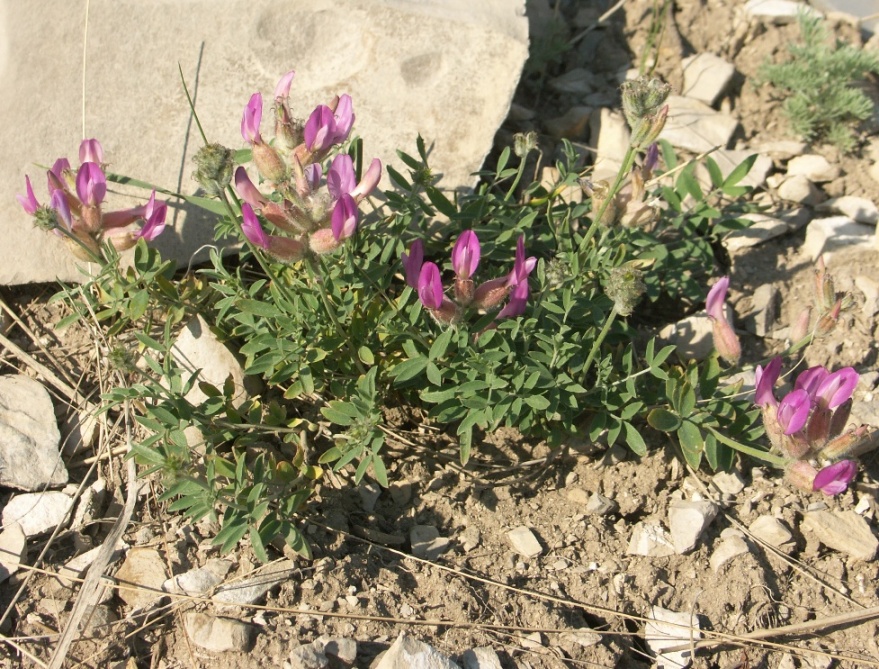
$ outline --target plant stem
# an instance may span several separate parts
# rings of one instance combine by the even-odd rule
[[[762,450],[741,443],[727,437],[711,426],[704,427],[720,442],[738,451],[746,454],[750,456],[776,466],[783,467],[787,464],[788,460],[780,456],[776,456]]]
[[[614,306],[608,316],[601,331],[593,344],[586,361],[582,373],[583,381],[583,385],[586,386],[587,378],[586,378],[597,353],[608,333],[617,315],[617,311]]]

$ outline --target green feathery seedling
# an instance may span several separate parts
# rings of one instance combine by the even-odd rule
[[[802,43],[789,43],[788,48],[791,58],[786,62],[774,64],[765,63],[760,71],[760,83],[767,82],[786,93],[783,108],[793,131],[807,141],[826,140],[848,153],[854,148],[856,141],[853,127],[857,122],[868,119],[873,111],[873,103],[865,93],[856,86],[856,82],[869,73],[879,73],[879,55],[837,40],[831,44],[827,30],[820,17],[800,13],[798,18],[802,39]]]

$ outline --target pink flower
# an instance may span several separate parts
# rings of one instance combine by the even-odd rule
[[[351,237],[356,229],[359,215],[356,202],[352,196],[345,194],[335,203],[331,217],[331,229],[336,240],[340,241]]]
[[[765,369],[758,365],[755,371],[755,404],[762,407],[771,406],[777,406],[778,402],[774,394],[774,387],[780,373],[782,362],[781,357],[776,357],[767,364]]]
[[[255,246],[264,250],[268,250],[269,246],[269,241],[268,236],[263,229],[253,209],[250,204],[246,203],[242,205],[242,214],[243,218],[242,227],[242,231],[246,239]]]
[[[40,205],[36,199],[29,177],[26,175],[26,196],[18,194],[15,196],[27,214],[31,215],[35,214]]]
[[[408,254],[404,252],[401,256],[406,278],[406,283],[413,288],[418,289],[420,272],[423,264],[423,243],[421,239],[417,239],[411,245]]]
[[[99,164],[103,164],[103,150],[100,142],[96,139],[86,139],[81,142],[79,150],[79,157],[80,163],[92,162]]]
[[[106,177],[98,164],[93,162],[86,162],[82,164],[77,173],[76,182],[76,188],[79,199],[85,205],[91,207],[98,207],[102,202],[106,193]]]
[[[471,230],[466,230],[459,236],[454,247],[451,255],[453,268],[459,280],[469,280],[475,272],[481,257],[481,248],[477,235]]]
[[[251,144],[262,144],[262,139],[260,133],[260,127],[263,101],[260,93],[254,93],[245,108],[241,123],[241,133],[244,140]]]
[[[432,262],[425,262],[422,267],[419,276],[417,290],[422,304],[427,308],[435,311],[440,309],[443,304],[444,298],[444,292],[441,280],[440,271],[437,265]]]
[[[816,390],[815,395],[818,405],[823,408],[834,409],[850,399],[859,381],[859,375],[853,368],[847,367],[838,370],[826,376]]]
[[[827,495],[833,496],[844,492],[855,477],[857,472],[857,466],[855,462],[851,460],[842,460],[820,470],[815,477],[813,484],[813,490],[822,492]]]
[[[780,402],[777,411],[777,419],[780,426],[782,427],[784,435],[788,436],[800,431],[805,425],[808,419],[811,407],[810,399],[806,390],[798,389],[787,394]]]

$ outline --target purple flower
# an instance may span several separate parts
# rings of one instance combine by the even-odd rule
[[[149,200],[145,206],[144,213],[145,223],[139,232],[135,234],[135,238],[142,238],[149,242],[152,241],[164,231],[167,212],[167,204],[161,201],[157,203],[155,199],[156,193],[153,189]]]
[[[506,305],[501,309],[497,316],[497,320],[519,316],[525,313],[527,302],[529,295],[529,288],[527,280],[517,284],[512,291],[510,298]]]
[[[50,207],[54,209],[60,222],[63,223],[68,231],[72,231],[72,219],[71,212],[67,198],[64,192],[60,190],[56,190],[51,194],[50,203]]]
[[[853,368],[847,367],[838,370],[826,376],[816,390],[815,395],[818,405],[823,408],[834,409],[850,399],[859,381],[859,375]]]
[[[34,215],[40,205],[36,199],[29,177],[26,175],[26,196],[18,194],[15,196],[27,214]]]
[[[285,102],[289,96],[289,94],[292,82],[296,72],[292,70],[282,76],[276,86],[274,93],[274,97],[277,102]]]
[[[98,164],[93,162],[86,162],[82,164],[77,173],[76,182],[76,188],[79,199],[85,205],[92,207],[98,207],[102,202],[106,193],[106,177]]]
[[[404,252],[401,256],[406,278],[406,283],[413,288],[418,289],[419,278],[423,263],[423,243],[421,239],[416,239],[410,247],[408,254]]]
[[[254,209],[258,209],[265,205],[266,201],[265,197],[263,196],[252,182],[243,166],[239,166],[236,170],[234,177],[235,188],[240,197]]]
[[[755,404],[762,407],[770,406],[777,406],[778,402],[774,394],[774,386],[779,376],[782,364],[782,357],[775,357],[763,369],[759,364],[756,368],[755,373]]]
[[[469,280],[475,272],[480,260],[481,254],[481,248],[477,235],[471,230],[466,230],[458,238],[451,254],[452,264],[456,275],[459,280]]]
[[[241,123],[241,133],[244,140],[251,144],[258,144],[263,142],[260,133],[260,127],[263,101],[260,93],[254,93],[245,108]]]
[[[269,240],[267,235],[263,229],[253,209],[250,204],[246,203],[242,205],[242,214],[243,218],[242,227],[242,231],[247,240],[255,246],[267,251],[269,247]]]
[[[79,159],[81,163],[91,162],[99,164],[103,164],[103,150],[100,142],[96,139],[86,139],[81,142],[79,150]]]
[[[857,472],[857,466],[855,462],[851,460],[842,460],[820,470],[815,477],[813,484],[813,490],[818,491],[831,496],[839,494],[845,491],[854,478]]]
[[[331,217],[331,227],[333,235],[336,240],[340,241],[351,237],[356,229],[358,220],[358,213],[357,205],[353,197],[347,194],[343,194],[335,203]]]
[[[724,321],[725,317],[723,307],[725,301],[729,283],[729,277],[725,276],[716,282],[709,291],[706,301],[706,311],[711,319],[717,321]]]
[[[787,436],[794,434],[803,428],[807,422],[811,407],[810,400],[808,394],[805,390],[800,389],[789,392],[780,402],[777,409],[777,420],[783,431],[783,434]]]
[[[828,376],[829,372],[822,366],[814,366],[802,372],[798,375],[794,385],[795,389],[802,389],[806,391],[814,403],[817,389]]]
[[[343,195],[350,195],[356,186],[356,177],[351,156],[343,153],[336,156],[333,160],[330,168],[327,174],[327,188],[334,200],[338,200]]]
[[[420,300],[425,307],[434,311],[439,310],[443,304],[444,298],[444,293],[439,268],[434,262],[425,262],[422,267],[419,276],[417,288]]]

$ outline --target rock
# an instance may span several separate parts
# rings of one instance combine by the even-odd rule
[[[844,216],[836,216],[831,218],[816,219],[810,222],[806,229],[806,238],[801,248],[802,252],[815,261],[823,254],[826,263],[834,252],[844,248],[861,247],[865,249],[873,249],[875,245],[875,232],[873,227],[857,223]]]
[[[527,558],[532,558],[541,554],[543,549],[533,532],[525,526],[520,526],[506,533],[514,551]]]
[[[598,515],[606,515],[616,510],[617,506],[616,502],[598,493],[593,493],[587,502],[585,511],[587,514]]]
[[[717,165],[724,178],[728,177],[732,171],[748,158],[756,153],[756,151],[731,149],[719,149],[710,155]],[[772,161],[768,156],[758,155],[747,175],[739,181],[737,185],[755,188],[763,186],[772,168]],[[696,168],[696,177],[707,187],[711,186],[710,173],[701,161]]]
[[[822,156],[817,154],[806,154],[792,158],[787,165],[787,172],[788,176],[802,175],[812,182],[819,183],[830,181],[837,178],[840,174],[839,168],[830,164],[828,160]]]
[[[6,527],[17,522],[26,536],[30,538],[53,530],[66,519],[73,505],[73,498],[62,492],[51,491],[36,493],[26,493],[13,496],[7,503],[2,512],[2,525]]]
[[[804,2],[798,2],[794,0],[748,0],[745,4],[745,11],[751,16],[763,19],[770,23],[778,25],[796,21],[798,13],[801,12],[811,15],[821,16],[821,14]]]
[[[597,89],[596,76],[591,70],[584,68],[574,68],[557,77],[549,81],[549,87],[554,91],[558,93],[569,93],[584,97]]]
[[[749,527],[749,531],[752,535],[768,544],[777,548],[793,542],[793,536],[791,532],[782,521],[772,516],[765,515],[757,518]]]
[[[0,534],[0,582],[7,580],[11,575],[17,572],[27,553],[27,538],[19,523],[4,524],[3,530]]]
[[[681,95],[701,101],[712,106],[728,87],[735,73],[734,65],[708,51],[682,59],[684,83]]]
[[[581,140],[586,138],[586,132],[593,111],[591,107],[579,106],[574,106],[567,111],[564,115],[546,120],[544,125],[548,134],[558,139],[564,138],[572,140]]]
[[[330,658],[334,657],[346,665],[353,665],[356,659],[357,653],[357,642],[353,639],[341,637],[332,637],[328,635],[322,635],[315,640],[312,645],[321,650],[324,654]]]
[[[715,573],[719,573],[722,566],[739,555],[744,554],[749,552],[748,544],[741,537],[733,536],[725,539],[714,549],[708,562]]]
[[[191,611],[184,614],[184,627],[189,637],[195,645],[212,652],[224,652],[229,651],[246,652],[250,648],[253,629],[250,625],[229,618],[217,617],[199,612]]]
[[[172,353],[177,363],[190,372],[200,370],[199,381],[207,383],[222,391],[227,378],[231,376],[234,386],[233,404],[238,407],[247,399],[250,393],[258,391],[258,383],[253,376],[245,377],[243,369],[233,352],[215,336],[209,325],[199,314],[188,321],[172,348]],[[187,400],[194,404],[199,404],[209,397],[199,388],[197,383],[186,396]]]
[[[195,596],[207,596],[221,583],[232,566],[232,561],[223,559],[210,559],[203,567],[190,570],[184,573],[172,577],[163,583],[162,588],[165,592]]]
[[[750,332],[760,337],[765,337],[772,331],[777,319],[781,294],[778,288],[772,284],[762,284],[751,294],[751,309],[742,319],[743,326]]]
[[[59,447],[60,435],[51,398],[43,386],[38,382],[24,375],[16,374],[0,376],[0,485],[28,491],[39,491],[49,487],[62,486],[68,482],[68,473],[61,458]]]
[[[708,357],[714,350],[712,321],[705,313],[690,316],[662,328],[658,334],[659,339],[666,343],[675,345],[677,349],[677,354],[684,359],[702,360]]]
[[[721,471],[710,478],[714,486],[724,495],[728,495],[733,496],[737,495],[743,491],[745,486],[743,479],[738,472],[727,472]]]
[[[372,513],[381,494],[382,488],[377,484],[371,481],[363,481],[357,488],[363,510],[367,513]]]
[[[692,501],[681,500],[672,502],[669,506],[668,515],[669,528],[675,550],[679,554],[683,554],[693,549],[704,531],[717,515],[717,506],[708,500]]]
[[[129,606],[134,609],[142,609],[148,607],[163,596],[162,587],[166,579],[165,568],[165,561],[157,549],[150,547],[134,547],[129,550],[123,563],[115,574],[115,578],[120,586],[118,596]]]
[[[493,649],[489,647],[481,647],[472,649],[465,651],[462,656],[463,669],[502,669],[500,659]]]
[[[673,539],[657,521],[641,521],[635,525],[632,531],[626,552],[630,555],[638,555],[650,557],[664,557],[676,554]]]
[[[741,218],[752,221],[752,225],[744,229],[733,231],[725,237],[724,242],[727,249],[731,252],[751,247],[784,234],[798,230],[808,223],[810,219],[810,211],[803,206],[786,212],[780,212],[773,216],[757,213],[742,214]]]
[[[826,546],[860,560],[870,561],[875,559],[879,541],[873,533],[867,520],[863,517],[851,511],[815,511],[806,513],[801,526],[803,530],[813,533],[820,542]]]
[[[590,127],[590,139],[596,150],[595,166],[592,179],[596,181],[603,180],[613,180],[621,166],[630,140],[630,131],[622,113],[606,108],[601,108],[594,111],[591,116]]]
[[[255,603],[259,600],[271,589],[289,578],[295,569],[295,563],[290,560],[280,560],[263,568],[255,575],[220,586],[212,597],[213,601],[220,603],[238,605]]]
[[[197,100],[199,115],[211,140],[239,150],[243,145],[239,130],[242,111],[253,91],[262,91],[269,105],[276,81],[291,68],[297,70],[290,101],[296,118],[306,119],[314,106],[344,92],[352,95],[356,116],[355,133],[363,138],[369,155],[406,172],[395,150],[413,151],[418,133],[437,146],[430,164],[449,190],[472,185],[505,115],[528,54],[528,24],[522,0],[500,0],[475,4],[461,0],[396,1],[322,0],[291,6],[287,0],[267,0],[256,5],[242,0],[222,0],[207,12],[197,3],[171,3],[158,11],[154,5],[137,3],[123,8],[112,0],[92,0],[88,37],[87,118],[89,136],[99,137],[115,172],[189,194],[194,193],[192,154],[202,143],[188,138],[190,111],[180,86],[178,62]],[[32,164],[51,165],[59,155],[74,155],[82,132],[80,114],[41,102],[46,90],[61,100],[81,99],[82,58],[55,59],[58,44],[73,53],[83,53],[82,13],[82,6],[39,0],[26,4],[4,2],[0,33],[4,35],[0,79],[4,94],[0,115],[16,132],[3,134],[2,154],[16,157],[0,166],[0,219],[8,226],[8,239],[0,248],[0,284],[83,280],[62,243],[34,227],[13,196],[24,191],[24,175],[29,172],[38,188],[46,182]],[[156,240],[164,258],[176,258],[184,268],[197,248],[214,243],[212,222],[188,205],[168,214],[173,227]],[[148,89],[160,104],[144,105],[136,103]],[[200,48],[209,43],[211,56],[200,59]],[[118,64],[126,61],[126,76],[119,77]],[[460,114],[436,113],[442,108],[460,110]],[[38,199],[46,203],[45,191],[39,188]],[[148,195],[139,190],[137,205]],[[240,21],[228,21],[229,16],[247,17]],[[45,17],[52,14],[52,25],[47,28]],[[120,200],[111,207],[132,205]],[[265,110],[263,128],[269,129]]]
[[[843,196],[829,199],[816,207],[817,211],[825,213],[832,213],[841,214],[849,218],[858,223],[870,225],[876,225],[879,220],[879,208],[870,200],[866,198],[853,196]]]
[[[823,193],[815,186],[813,182],[803,175],[790,175],[779,185],[777,191],[780,198],[786,201],[806,205],[815,205],[822,201],[824,197]]]
[[[441,537],[437,528],[433,526],[423,525],[415,525],[410,532],[410,543],[413,555],[420,558],[432,561],[436,560],[450,547],[451,543],[447,538]]]
[[[700,625],[698,616],[685,612],[677,612],[652,605],[645,628],[645,640],[648,646],[657,655],[655,666],[659,669],[678,669],[689,665],[691,659],[689,650],[663,653],[664,649],[678,646],[691,640],[697,640],[701,638]]]
[[[402,631],[374,669],[461,669],[458,665],[427,644],[418,640]]]
[[[726,148],[738,126],[738,122],[728,114],[716,111],[701,101],[673,95],[668,97],[669,112],[667,122],[659,137],[668,141],[675,147],[698,153],[706,152],[716,147]]]

